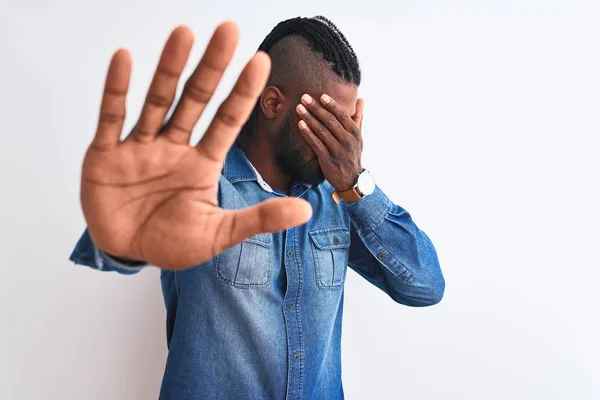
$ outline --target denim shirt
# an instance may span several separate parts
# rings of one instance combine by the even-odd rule
[[[204,263],[187,270],[175,272],[162,270],[161,280],[167,313],[167,332],[168,356],[159,399],[342,399],[341,360],[341,337],[344,285],[348,266],[399,303],[410,306],[429,306],[441,301],[445,285],[435,250],[429,238],[416,226],[408,212],[391,202],[379,187],[374,193],[355,202],[337,204],[330,198],[334,189],[327,181],[314,188],[300,183],[292,186],[291,195],[306,199],[313,207],[313,217],[307,224],[282,232],[253,236]],[[228,154],[219,183],[219,205],[227,209],[240,209],[284,194],[272,189],[262,179],[239,148],[233,148]],[[119,263],[95,247],[86,229],[70,257],[73,262],[100,270],[132,274],[141,269]]]

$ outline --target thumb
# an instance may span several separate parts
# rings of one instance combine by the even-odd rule
[[[223,224],[232,228],[227,233],[224,229],[220,238],[216,238],[216,241],[225,248],[229,248],[251,236],[262,233],[270,233],[282,231],[305,223],[309,221],[312,215],[312,209],[309,203],[301,199],[295,198],[278,198],[269,200],[248,208],[240,210],[227,212],[226,218],[231,219],[231,223]]]

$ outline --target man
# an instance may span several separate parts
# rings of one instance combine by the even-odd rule
[[[244,69],[228,98],[224,102],[198,145],[189,146],[190,135],[232,57],[238,34],[233,23],[218,26],[196,70],[191,75],[168,123],[162,124],[175,98],[176,87],[192,45],[192,33],[184,26],[175,30],[166,43],[140,117],[130,135],[120,142],[130,70],[130,56],[123,49],[114,54],[109,68],[97,132],[85,156],[82,173],[81,201],[88,228],[74,250],[70,260],[102,270],[133,274],[148,264],[162,268],[161,279],[167,312],[167,338],[169,350],[160,399],[268,399],[343,398],[340,347],[344,285],[347,265],[401,304],[426,307],[442,300],[444,281],[432,243],[403,208],[392,203],[361,164],[363,100],[356,97],[361,77],[357,56],[343,34],[326,17],[293,18],[277,25]]]

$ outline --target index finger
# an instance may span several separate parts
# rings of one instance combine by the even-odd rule
[[[356,106],[356,110],[355,114],[352,118],[361,131],[362,131],[363,112],[364,110],[364,99],[360,97],[357,101]]]
[[[359,128],[361,133],[360,138],[360,147],[362,152],[363,146],[362,127],[364,108],[364,99],[360,98],[357,101],[356,106],[356,110],[355,114],[352,118]]]

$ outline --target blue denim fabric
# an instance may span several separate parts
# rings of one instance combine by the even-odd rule
[[[223,252],[210,261],[181,272],[161,271],[161,281],[167,312],[167,340],[169,351],[159,399],[342,399],[341,362],[341,336],[344,284],[349,266],[395,301],[410,306],[429,306],[442,300],[445,284],[434,247],[428,237],[415,225],[407,211],[391,202],[379,188],[371,195],[350,204],[335,204],[331,198],[333,188],[327,181],[314,188],[299,183],[293,186],[291,195],[307,199],[314,209],[313,218],[306,224],[281,233],[257,235]],[[240,209],[283,194],[273,190],[262,180],[240,149],[234,147],[227,157],[219,184],[219,202],[222,208]],[[86,230],[76,246],[70,258],[73,262],[101,270],[132,274],[141,269],[121,264],[96,248]]]

